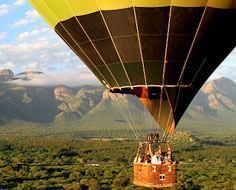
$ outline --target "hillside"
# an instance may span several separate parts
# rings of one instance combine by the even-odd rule
[[[58,108],[61,112],[55,116],[55,124],[61,126],[68,126],[72,125],[73,122],[77,123],[82,117],[96,106],[101,100],[103,91],[98,88],[92,89],[94,88],[84,87],[79,90],[78,90],[76,94],[70,94],[69,96],[64,94],[64,97],[70,97],[68,98],[61,98],[60,101],[61,102]]]
[[[221,112],[227,111],[235,112],[236,110],[236,84],[231,80],[223,77],[216,80],[211,81],[205,84],[195,98],[192,103],[192,109],[198,110],[203,113],[209,115],[218,117],[219,115],[220,117]]]
[[[22,120],[31,122],[42,123],[48,123],[53,122],[53,118],[58,112],[57,108],[58,102],[54,97],[52,92],[52,88],[40,87],[25,87],[17,85],[1,83],[0,86],[0,122],[3,122],[15,120]]]
[[[94,130],[101,130],[110,129],[108,130],[117,129],[127,129],[127,126],[136,130],[136,128],[143,129],[152,129],[157,126],[154,120],[137,99],[132,96],[124,95],[114,95],[107,92],[103,92],[103,97],[99,104],[97,105],[90,111],[80,120],[78,124],[81,129],[87,130],[92,128]]]
[[[15,120],[21,120],[29,122],[44,123],[53,123],[57,126],[70,127],[77,127],[83,130],[126,129],[128,127],[144,129],[152,129],[156,127],[156,123],[150,115],[140,103],[137,99],[132,96],[122,95],[115,96],[104,91],[102,87],[85,86],[76,88],[69,88],[65,86],[51,87],[24,87],[17,85],[4,83],[0,83],[0,121],[3,122]],[[208,130],[220,131],[223,126],[225,129],[234,127],[236,111],[236,85],[232,80],[225,78],[221,78],[216,80],[210,81],[205,84],[194,99],[180,122],[178,128],[181,129],[186,129],[197,132],[203,129]]]
[[[234,125],[235,127],[236,105],[236,83],[229,79],[223,77],[221,78],[207,82],[196,96],[189,107],[185,113],[178,126],[179,129],[187,129],[196,132],[203,131],[207,132],[230,133],[232,128],[235,131]]]

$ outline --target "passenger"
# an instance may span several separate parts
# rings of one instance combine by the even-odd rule
[[[141,154],[141,153],[137,155],[134,160],[134,165],[135,163],[139,163],[143,162],[143,156]]]
[[[151,163],[154,164],[162,164],[163,156],[162,158],[161,152],[162,154],[161,149],[159,145],[159,150],[156,150],[154,156],[153,153],[151,149],[151,144],[149,144],[149,150],[151,157]]]
[[[170,154],[169,153],[166,157],[165,155],[165,161],[164,159],[165,164],[170,165],[173,163],[172,158]]]
[[[159,134],[157,132],[155,135],[154,133],[153,142],[156,142],[156,144],[159,140]]]
[[[171,149],[170,146],[169,141],[167,141],[167,155],[172,155]]]
[[[136,164],[134,163],[139,163],[143,162],[143,157],[141,153],[141,149],[142,145],[140,144],[138,148],[137,154],[135,158],[133,163]]]
[[[173,160],[172,154],[170,146],[169,141],[167,141],[167,153],[164,158],[164,162],[169,165],[170,164],[174,163]]]
[[[144,163],[151,163],[151,156],[149,151],[147,151],[147,152],[144,159]]]

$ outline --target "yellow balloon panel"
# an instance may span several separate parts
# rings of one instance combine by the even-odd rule
[[[215,8],[228,9],[232,8],[235,9],[236,7],[236,0],[208,0],[207,5],[207,6]]]
[[[115,10],[133,7],[164,7],[168,6],[185,7],[199,7],[206,6],[216,8],[228,9],[232,8],[236,8],[236,0],[118,0],[88,0],[73,0],[29,0],[34,7],[44,18],[53,28],[61,21],[63,21],[75,16],[79,16],[88,14],[96,12],[102,10]]]
[[[53,28],[57,25],[59,21],[52,11],[49,9],[43,0],[29,0],[29,1],[32,5],[37,11],[52,28]]]

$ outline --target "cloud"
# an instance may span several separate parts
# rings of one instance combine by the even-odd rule
[[[96,78],[89,72],[83,72],[71,71],[73,72],[65,73],[54,73],[46,75],[38,76],[28,81],[20,80],[16,80],[9,82],[12,83],[16,83],[25,86],[54,86],[65,85],[71,87],[75,87],[85,85],[100,85],[100,84]]]
[[[72,53],[73,52],[69,52],[68,53],[69,49],[61,44],[61,43],[44,40],[37,39],[33,42],[28,42],[23,41],[22,43],[14,44],[6,44],[0,45],[0,63],[9,62],[15,63],[16,69],[19,70],[24,70],[31,66],[34,62],[34,68],[40,70],[47,70],[53,67],[63,67],[67,68],[72,67],[76,68],[75,64],[79,65],[80,63],[77,58],[76,62]]]
[[[235,66],[236,64],[236,49],[235,47],[229,55],[228,55],[224,61],[224,64],[226,64],[230,62],[234,62]]]
[[[7,62],[5,63],[1,63],[0,66],[0,70],[7,69],[12,69],[16,66],[11,62]]]
[[[0,40],[4,40],[7,36],[7,32],[2,32],[4,33],[0,33]]]
[[[21,72],[29,70],[34,70],[41,71],[46,73],[51,72],[68,72],[75,71],[79,73],[89,71],[86,67],[74,54],[56,34],[53,30],[43,24],[43,25],[36,26],[33,30],[24,32],[18,35],[15,40],[10,43],[0,44],[0,64],[3,63],[10,62],[14,64],[13,71],[16,72]]]
[[[209,77],[208,81],[211,80],[213,80],[223,77],[219,72],[215,72]]]
[[[215,71],[210,77],[209,79],[212,80],[210,79],[215,79],[221,77],[226,77],[231,79],[235,81],[236,81],[236,71],[235,73],[236,69],[236,47],[226,58],[222,63]]]
[[[45,44],[44,42],[40,42],[30,43],[24,42],[20,44],[19,44],[14,47],[12,47],[11,51],[15,52],[16,53],[20,53],[20,54],[32,52],[37,51],[43,51],[43,50],[48,48],[47,45],[53,47],[51,46],[55,46],[53,45]]]
[[[40,17],[37,11],[32,9],[33,10],[29,10],[25,12],[25,16],[21,19],[16,21],[16,22],[12,24],[13,29],[14,28],[22,26],[33,23],[34,22],[38,19],[40,18]]]
[[[6,4],[0,4],[0,17],[1,15],[5,15],[9,12],[9,8],[11,8]]]
[[[16,73],[33,70],[34,71],[40,71],[46,73],[47,75],[43,77],[37,77],[30,81],[24,81],[20,80],[14,81],[22,85],[33,86],[55,86],[59,85],[76,86],[87,84],[94,85],[100,84],[94,75],[89,70],[74,54],[65,44],[55,33],[51,28],[40,25],[32,30],[24,32],[18,35],[15,40],[11,43],[5,44],[0,44],[0,64],[2,69],[10,68]],[[3,65],[2,63],[8,63]]]
[[[27,39],[38,35],[39,34],[39,30],[36,29],[30,32],[24,32],[19,34],[16,39],[20,41],[23,41]]]
[[[25,4],[27,1],[28,0],[17,0],[12,4],[16,6],[21,6]]]

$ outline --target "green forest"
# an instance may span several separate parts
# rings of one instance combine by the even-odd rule
[[[0,139],[0,189],[74,189],[95,190],[100,189],[104,190],[113,189],[146,189],[132,185],[133,166],[132,165],[137,149],[138,141],[132,138],[132,133],[127,131],[102,131],[98,132],[80,131],[73,129],[54,128],[50,126],[36,126],[28,124],[24,126],[19,127],[20,123],[16,123],[15,126],[11,124],[12,127],[1,127]],[[200,189],[208,190],[217,189],[236,189],[236,138],[234,134],[229,134],[207,135],[205,134],[194,136],[187,132],[182,131],[175,134],[170,140],[173,151],[174,157],[178,164],[178,180],[177,189],[195,190]],[[115,139],[111,134],[121,136],[128,137],[124,139]],[[92,136],[97,138],[92,140]],[[109,136],[109,138],[104,137]]]

